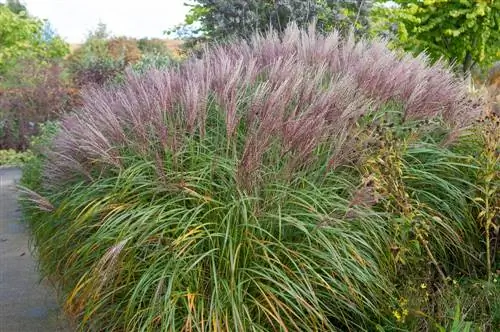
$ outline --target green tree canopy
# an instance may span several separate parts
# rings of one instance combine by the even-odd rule
[[[461,65],[464,72],[469,71],[474,64],[483,66],[492,63],[496,59],[500,59],[500,1],[496,0],[394,0],[390,1],[384,0],[382,6],[379,6],[375,12],[378,19],[378,30],[387,31],[394,27],[397,38],[396,44],[407,50],[418,52],[426,51],[434,60],[442,57]]]
[[[42,61],[64,57],[69,51],[69,46],[59,36],[52,34],[49,39],[44,32],[45,22],[41,20],[27,15],[25,11],[18,13],[11,11],[8,6],[0,6],[0,73],[4,71],[8,66],[23,58],[35,58]]]
[[[210,39],[223,39],[234,36],[241,37],[246,37],[257,31],[263,32],[271,28],[282,32],[291,21],[301,27],[306,26],[315,19],[320,30],[329,31],[335,28],[349,28],[354,27],[359,31],[366,29],[368,22],[368,12],[373,1],[367,0],[198,0],[187,5],[191,7],[184,24],[177,29],[177,33],[185,31]]]

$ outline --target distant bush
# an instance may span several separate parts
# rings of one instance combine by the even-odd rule
[[[102,85],[110,82],[118,78],[124,74],[125,68],[130,65],[137,62],[142,56],[135,40],[130,38],[120,37],[105,39],[98,38],[91,36],[81,47],[75,50],[68,60],[68,65],[74,81],[76,85],[81,87],[90,84]]]
[[[110,38],[112,39],[107,40],[107,48],[110,56],[114,59],[122,59],[125,65],[132,64],[136,62],[141,59],[142,53],[137,44],[137,40],[130,38],[122,37]]]
[[[171,52],[168,47],[165,40],[156,38],[150,39],[146,38],[142,38],[137,41],[137,45],[140,50],[143,54],[153,54],[170,55]]]
[[[44,34],[44,29],[46,26],[42,20],[29,16],[26,12],[21,10],[24,6],[18,7],[8,4],[5,6],[0,3],[0,34],[1,38],[0,51],[0,74],[2,76],[8,72],[11,66],[15,66],[18,61],[24,59],[37,62],[52,61],[60,59],[66,55],[69,51],[68,44],[55,34]]]
[[[41,64],[34,61],[20,60],[15,67],[11,67],[7,75],[0,79],[0,113],[2,117],[0,121],[0,149],[11,149],[22,151],[28,148],[30,137],[36,134],[38,130],[38,124],[58,117],[65,112],[69,111],[79,103],[78,91],[72,88],[66,77],[60,64]]]
[[[73,79],[77,86],[81,87],[94,84],[101,85],[119,82],[123,79],[126,69],[130,67],[138,72],[143,72],[148,69],[155,68],[159,69],[171,65],[175,60],[165,41],[160,39],[149,39],[145,38],[137,40],[132,38],[122,37],[110,37],[103,24],[96,32],[90,34],[87,40],[81,47],[77,48],[69,58],[68,63]]]
[[[66,311],[77,318],[83,330],[130,331],[224,330],[250,331],[422,330],[452,326],[454,305],[444,295],[457,294],[449,285],[450,281],[487,275],[489,293],[481,292],[481,306],[467,306],[467,314],[455,320],[474,318],[487,329],[499,323],[494,302],[499,290],[490,280],[497,266],[494,236],[482,237],[497,227],[492,215],[496,200],[495,173],[499,166],[492,146],[498,143],[493,116],[477,124],[478,131],[470,131],[484,104],[468,96],[465,84],[440,63],[429,67],[424,56],[416,58],[389,51],[384,43],[342,39],[337,32],[322,37],[313,30],[305,32],[291,26],[281,37],[274,33],[209,49],[203,56],[163,70],[149,70],[145,75],[129,72],[122,86],[86,88],[82,111],[64,118],[37,174],[25,182],[38,192],[26,191],[27,210],[43,271],[58,279],[66,295]]]
[[[94,84],[103,85],[111,81],[123,73],[123,72],[126,67],[124,61],[121,59],[116,60],[111,58],[100,58],[92,56],[84,58],[79,62],[71,66],[72,70],[72,75],[74,82],[79,88],[89,84]]]
[[[7,149],[9,150],[0,150],[0,167],[5,166],[21,166],[30,159],[32,158],[32,154],[30,151],[22,152],[18,152],[12,149]]]

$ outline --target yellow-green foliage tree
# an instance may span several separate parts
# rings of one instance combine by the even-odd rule
[[[379,29],[386,30],[390,27],[396,28],[397,44],[407,50],[418,52],[425,51],[434,59],[442,57],[461,65],[464,72],[469,71],[474,64],[485,66],[500,58],[500,0],[395,0],[389,1],[385,0],[383,5],[376,10],[379,22]]]
[[[24,11],[17,13],[12,12],[8,6],[0,5],[0,73],[4,72],[8,67],[13,65],[19,60],[25,58],[35,58],[41,60],[47,60],[61,58],[69,52],[69,47],[59,36],[52,36],[48,38],[44,34],[44,21],[30,16]]]

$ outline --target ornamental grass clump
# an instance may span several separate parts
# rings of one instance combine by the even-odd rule
[[[57,278],[66,296],[66,309],[84,329],[114,331],[312,331],[360,330],[399,325],[391,316],[409,271],[438,284],[454,273],[468,273],[478,263],[479,238],[467,204],[473,170],[448,148],[476,115],[481,103],[468,97],[464,84],[440,63],[429,66],[424,57],[414,58],[389,51],[383,42],[355,42],[354,37],[342,38],[335,32],[325,36],[291,27],[280,37],[275,33],[208,49],[200,59],[189,60],[176,67],[139,74],[130,72],[121,86],[87,88],[81,110],[63,119],[40,170],[41,184],[31,196],[34,202],[44,201],[44,211],[27,207],[44,272]]]

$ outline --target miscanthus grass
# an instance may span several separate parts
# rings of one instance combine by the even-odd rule
[[[478,205],[474,201],[479,166],[459,147],[482,103],[468,96],[464,84],[441,64],[428,65],[424,56],[414,58],[389,51],[383,42],[355,42],[352,37],[343,39],[336,33],[321,37],[312,29],[306,32],[292,26],[281,37],[274,33],[208,49],[200,59],[189,60],[175,68],[150,71],[142,75],[129,73],[123,85],[86,90],[83,108],[62,120],[59,131],[36,164],[26,170],[25,208],[31,224],[43,271],[57,279],[65,295],[66,311],[78,321],[81,330],[100,331],[316,331],[394,329],[430,327],[431,318],[447,324],[434,302],[442,288],[459,275],[480,276],[484,268],[483,239],[476,221]],[[425,301],[409,301],[405,298],[423,283],[432,290]]]

